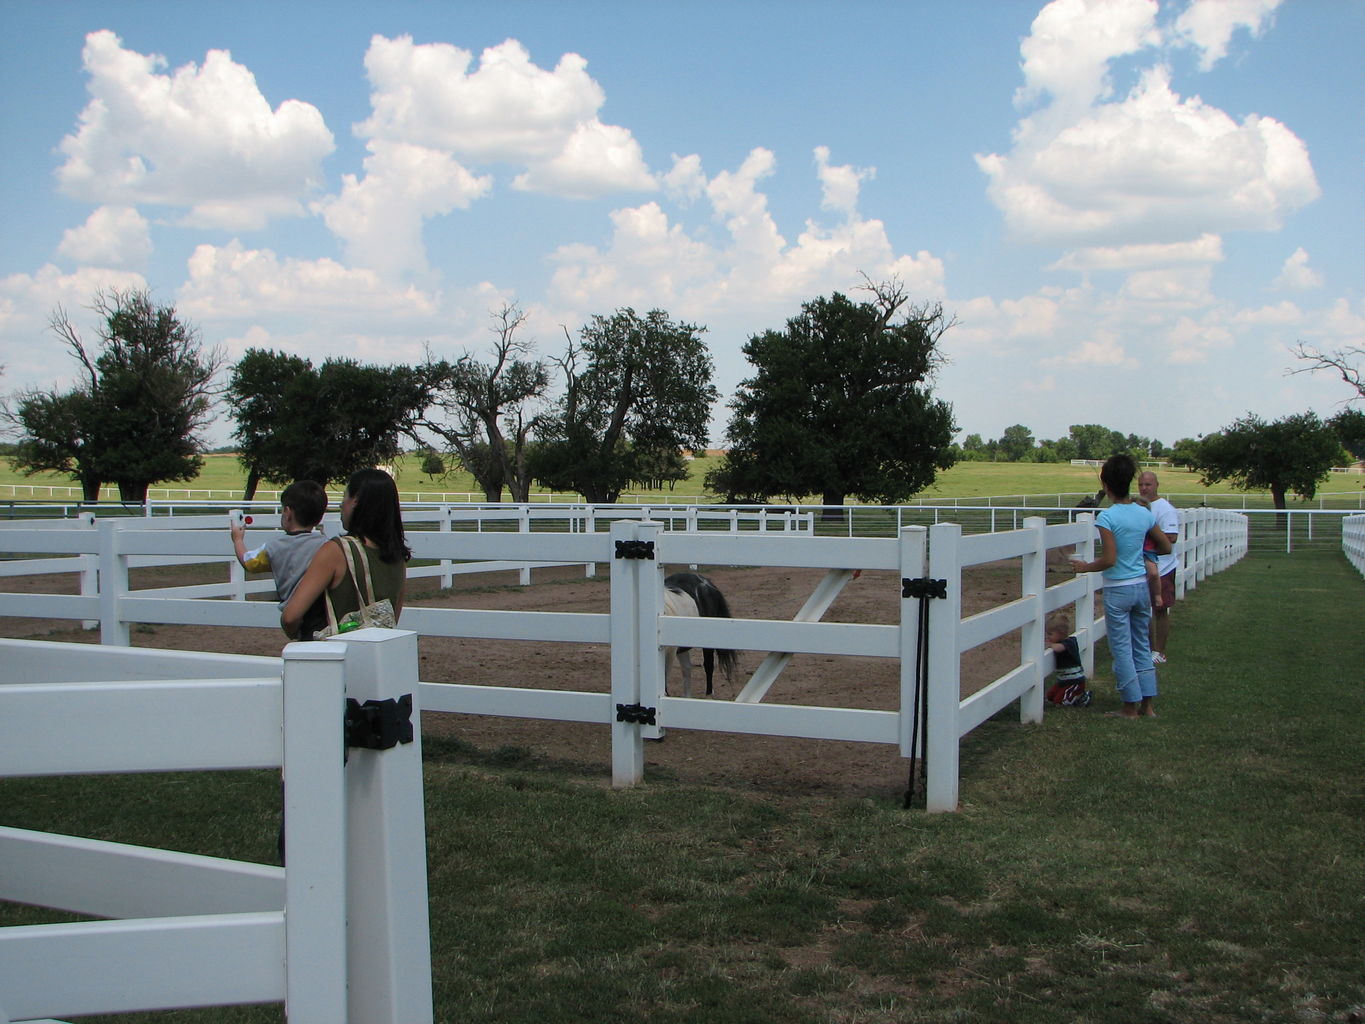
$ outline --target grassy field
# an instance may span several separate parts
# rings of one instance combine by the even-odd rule
[[[1112,678],[1101,670],[1091,709],[1049,712],[1041,726],[1021,727],[1007,711],[965,740],[961,811],[947,816],[903,811],[896,792],[858,802],[755,790],[744,782],[701,789],[652,771],[645,786],[617,793],[604,786],[602,765],[543,761],[532,752],[432,740],[425,749],[432,931],[437,1020],[545,1024],[613,1021],[658,1024],[893,1024],[943,1022],[1218,1024],[1253,1021],[1359,1021],[1365,1013],[1365,786],[1365,739],[1358,716],[1365,583],[1337,552],[1252,556],[1206,583],[1177,608],[1158,719],[1129,723],[1102,714],[1116,706]],[[268,862],[274,854],[278,775],[256,772],[0,781],[4,823]],[[90,1018],[106,1024],[259,1024],[283,1019],[278,1007]],[[0,904],[0,924],[57,919],[50,913]]]
[[[1061,464],[963,462],[940,474],[935,484],[917,496],[920,501],[1037,495],[1072,496],[1064,504],[1073,504],[1076,496],[1093,492],[1098,485],[1096,468]],[[194,496],[226,500],[241,496],[245,475],[235,455],[209,455],[200,476],[192,481],[166,484],[152,489],[152,497],[184,498],[191,491]],[[1269,492],[1240,492],[1225,484],[1204,487],[1197,475],[1181,468],[1161,468],[1162,493],[1180,498],[1177,504],[1190,505],[1206,499],[1211,503],[1230,503],[1240,506],[1245,499],[1252,507],[1270,507]],[[406,497],[422,496],[437,501],[442,493],[483,500],[468,472],[457,471],[436,479],[422,473],[416,456],[406,456],[396,464],[399,487]],[[0,460],[0,497],[47,497],[41,491],[35,495],[32,488],[59,488],[60,499],[79,498],[79,489],[71,489],[72,480],[57,474],[39,474],[28,478],[14,471],[6,460]],[[1310,507],[1360,507],[1365,492],[1365,476],[1341,474],[1329,478]],[[642,500],[697,500],[704,495],[702,480],[717,460],[715,456],[693,460],[690,479],[663,491],[639,492]],[[102,495],[105,500],[116,500],[117,490],[107,485]]]

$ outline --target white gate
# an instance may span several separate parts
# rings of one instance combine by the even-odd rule
[[[0,898],[109,920],[0,928],[0,1021],[241,1003],[285,1002],[291,1024],[419,1024],[432,1019],[420,747],[419,737],[384,750],[356,723],[383,710],[399,710],[416,688],[416,637],[395,630],[368,630],[346,641],[289,645],[281,660],[8,640],[0,641],[0,776],[283,767],[289,866],[285,869],[0,826]],[[374,748],[353,750],[343,765],[348,739]]]

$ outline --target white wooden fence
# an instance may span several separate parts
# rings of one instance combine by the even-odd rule
[[[1343,550],[1350,563],[1365,576],[1365,515],[1349,516],[1343,521],[1342,536]]]
[[[288,868],[280,868],[0,826],[0,898],[108,920],[0,928],[0,1024],[59,1016],[284,1001],[291,1024],[419,1024],[432,1018],[420,737],[387,748],[345,749],[366,739],[361,729],[344,728],[348,696],[358,703],[349,716],[399,707],[416,692],[416,635],[396,630],[367,630],[341,643],[290,644],[279,659],[0,640],[0,776],[283,767]]]
[[[800,533],[669,532],[660,521],[615,521],[608,532],[530,533],[414,531],[409,534],[415,557],[435,562],[487,564],[611,563],[610,610],[602,613],[522,612],[413,607],[404,610],[403,625],[427,636],[600,644],[610,646],[610,691],[545,689],[534,678],[519,686],[421,683],[422,703],[427,710],[610,724],[614,785],[629,786],[643,777],[642,741],[665,727],[897,744],[904,757],[921,756],[916,741],[928,727],[928,807],[945,811],[957,807],[959,737],[1016,699],[1024,722],[1041,715],[1043,679],[1052,661],[1042,653],[1043,620],[1050,611],[1071,604],[1088,660],[1103,628],[1092,617],[1097,575],[1046,586],[1045,561],[1049,549],[1093,545],[1095,533],[1088,514],[1076,522],[1050,526],[1039,517],[1010,532],[965,536],[955,524],[905,528],[894,538],[823,537]],[[86,595],[0,594],[0,615],[99,620],[103,643],[127,645],[131,623],[278,628],[274,604],[213,598],[242,597],[242,582],[132,591],[127,570],[141,560],[225,561],[232,556],[224,528],[204,529],[203,517],[101,520],[91,526],[40,529],[17,523],[0,530],[0,553],[42,553],[30,571],[55,572],[54,552],[83,570],[98,564],[99,592]],[[672,617],[662,615],[662,578],[669,565],[758,565],[822,569],[824,580],[793,621]],[[767,699],[792,654],[895,658],[900,665],[898,705],[885,710],[781,704]],[[734,702],[670,697],[664,693],[664,648],[676,645],[770,652]],[[1237,513],[1198,508],[1181,512],[1181,595],[1246,553],[1246,518]],[[899,622],[882,624],[829,623],[819,620],[844,584],[860,570],[889,570],[905,581]],[[962,569],[1004,558],[1022,566],[1019,598],[965,619],[961,615]],[[1020,631],[1017,666],[964,700],[959,699],[961,655],[1011,631]],[[943,580],[944,599],[914,596],[923,579]],[[921,650],[921,602],[929,601],[928,634]],[[11,562],[4,571],[23,573],[25,562]]]

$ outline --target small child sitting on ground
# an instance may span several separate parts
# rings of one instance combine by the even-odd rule
[[[1072,633],[1072,626],[1069,616],[1059,611],[1049,618],[1046,625],[1045,647],[1053,652],[1055,657],[1055,682],[1046,693],[1046,700],[1055,706],[1080,707],[1089,706],[1092,701],[1092,692],[1086,686],[1087,681],[1076,638]]]
[[[239,522],[231,523],[230,530],[237,559],[248,572],[259,573],[270,572],[274,577],[281,610],[285,606],[316,552],[326,541],[325,534],[315,529],[328,507],[325,489],[315,481],[301,480],[289,485],[281,495],[281,525],[284,535],[273,535],[259,547],[250,551],[246,550],[244,525]]]

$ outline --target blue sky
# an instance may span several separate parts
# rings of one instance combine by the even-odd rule
[[[0,8],[0,142],[6,159],[0,201],[0,389],[67,384],[74,368],[45,325],[58,305],[91,332],[86,308],[96,288],[143,287],[176,306],[233,362],[250,346],[383,363],[488,351],[491,311],[513,300],[529,315],[523,337],[549,357],[592,315],[628,305],[706,326],[721,392],[713,444],[723,444],[724,402],[751,371],[740,350],[750,335],[781,326],[807,299],[897,277],[916,302],[940,302],[959,322],[944,338],[936,393],[952,403],[960,430],[995,437],[1017,422],[1050,439],[1087,422],[1170,442],[1214,430],[1243,414],[1334,413],[1351,393],[1327,375],[1291,374],[1295,341],[1333,350],[1365,340],[1364,72],[1365,4],[1357,0],[1070,0],[691,2],[162,3],[7,0]]]

